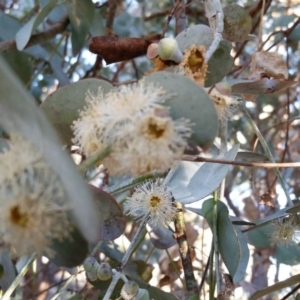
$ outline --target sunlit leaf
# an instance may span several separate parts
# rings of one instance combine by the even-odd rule
[[[273,285],[261,290],[254,293],[249,299],[249,300],[253,300],[262,299],[263,296],[267,295],[279,290],[287,287],[291,287],[292,285],[299,284],[300,280],[300,274],[293,276],[283,281],[277,283]]]
[[[72,144],[71,140],[73,136],[71,128],[72,122],[79,117],[79,110],[82,110],[86,104],[86,93],[89,92],[92,94],[97,95],[100,86],[105,94],[112,89],[112,85],[105,81],[91,78],[80,81],[59,89],[53,93],[48,96],[41,106],[47,117],[57,131],[64,143],[68,145]]]
[[[245,274],[249,258],[249,252],[247,244],[245,238],[241,232],[237,233],[238,228],[235,229],[230,220],[227,206],[223,202],[219,201],[217,203],[217,234],[219,250],[223,260],[232,278],[234,283],[236,283],[242,280]],[[213,210],[214,202],[212,198],[208,200],[204,201],[202,208],[203,214],[209,225],[212,230],[213,226]]]
[[[193,176],[187,186],[188,191],[193,195],[195,199],[199,200],[207,196],[213,192],[221,183],[227,174],[230,169],[230,165],[211,163],[206,163],[201,166]],[[234,147],[227,152],[217,157],[220,159],[229,160],[234,160],[239,148],[239,145],[235,145]],[[179,201],[185,203],[190,203],[192,202],[183,201],[185,202]]]
[[[167,177],[165,181],[168,186],[172,189],[172,193],[175,199],[180,202],[185,203],[191,203],[197,201],[197,200],[187,188],[188,185],[191,179],[198,170],[204,163],[183,161],[180,161],[172,168]],[[169,174],[172,172],[172,175]]]
[[[19,133],[25,138],[32,142],[44,155],[46,161],[59,176],[65,188],[67,195],[73,207],[73,211],[79,227],[87,238],[93,240],[97,237],[98,227],[95,214],[93,200],[82,178],[78,173],[75,165],[68,154],[64,152],[52,127],[40,110],[34,104],[35,101],[26,91],[1,57],[0,60],[0,88],[1,92],[0,99],[0,115],[1,125],[7,133]]]
[[[50,0],[42,9],[39,14],[31,18],[31,20],[27,23],[18,31],[16,35],[16,39],[17,49],[20,51],[24,49],[28,42],[33,32],[43,21],[57,4],[57,0]]]

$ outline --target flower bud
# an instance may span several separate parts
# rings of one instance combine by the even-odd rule
[[[97,269],[99,265],[99,264],[95,258],[93,257],[89,257],[87,258],[86,258],[83,264],[84,269],[86,272],[90,272],[94,269],[97,270]]]
[[[99,280],[105,281],[111,278],[112,276],[112,270],[109,264],[107,263],[101,263],[97,270],[97,276]]]
[[[183,57],[182,53],[179,48],[176,40],[171,38],[162,38],[158,44],[158,53],[159,57],[163,60],[169,60],[179,63],[181,62]]]
[[[96,281],[98,277],[97,276],[97,270],[93,269],[89,272],[86,272],[86,274],[87,278],[91,281]]]
[[[123,286],[120,294],[124,299],[125,300],[129,300],[134,298],[137,294],[139,290],[139,288],[138,284],[134,281],[127,281]]]

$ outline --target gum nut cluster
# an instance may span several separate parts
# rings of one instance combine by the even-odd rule
[[[72,127],[74,134],[73,142],[78,145],[83,153],[88,156],[111,146],[111,152],[102,162],[111,175],[118,177],[124,175],[136,176],[153,170],[164,171],[171,167],[174,161],[180,158],[187,144],[187,140],[190,136],[192,132],[189,121],[184,119],[173,120],[170,116],[168,109],[162,104],[172,95],[166,95],[165,91],[160,87],[153,84],[146,84],[143,80],[135,84],[123,86],[104,95],[100,88],[97,95],[88,94],[86,99],[87,105],[80,113],[79,119],[74,122]]]
[[[113,275],[112,270],[109,264],[107,263],[103,263],[99,264],[96,259],[92,257],[89,257],[84,261],[83,266],[87,276],[90,281],[95,281],[98,279],[102,281],[104,281],[109,280],[112,276]]]
[[[46,252],[49,256],[53,255],[53,251],[49,247],[53,239],[63,240],[68,237],[72,227],[68,220],[67,214],[70,209],[70,204],[66,200],[65,192],[62,183],[60,179],[50,166],[46,163],[40,151],[28,141],[18,135],[13,134],[10,139],[8,148],[3,151],[0,155],[0,235],[1,242],[5,248],[9,249],[12,256],[19,256],[36,252],[40,254]]]

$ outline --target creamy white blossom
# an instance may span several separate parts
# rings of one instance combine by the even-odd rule
[[[234,114],[238,109],[239,102],[238,98],[237,98],[233,96],[229,96],[221,94],[216,88],[215,88],[210,91],[209,95],[213,102],[214,102],[217,113],[220,120],[227,120],[234,115]]]
[[[45,162],[41,154],[31,143],[16,135],[12,135],[10,144],[8,149],[0,154],[0,239],[3,245],[11,251],[11,254],[19,256],[36,252],[41,253],[44,251],[51,253],[49,247],[53,239],[57,239],[61,240],[69,235],[71,228],[67,216],[67,212],[71,207],[67,204],[64,189],[60,180],[54,172]]]
[[[293,216],[289,216],[288,218],[277,219],[271,223],[272,229],[273,227],[273,232],[271,236],[271,242],[275,244],[275,245],[286,246],[292,245],[300,242],[300,228],[297,224]]]
[[[74,122],[73,126],[74,136],[73,142],[79,145],[84,154],[90,155],[98,151],[104,150],[108,145],[112,148],[111,152],[102,162],[112,175],[119,176],[126,174],[136,176],[154,170],[165,171],[172,166],[173,162],[181,157],[187,143],[187,139],[191,134],[190,123],[186,120],[173,120],[169,115],[168,109],[161,104],[171,95],[166,95],[162,88],[149,84],[147,85],[142,81],[132,86],[123,86],[116,90],[114,90],[104,96],[100,90],[97,96],[93,96],[89,95],[85,109],[80,114],[80,118]]]
[[[171,190],[165,185],[156,180],[157,181],[148,181],[138,186],[132,196],[128,197],[124,205],[124,209],[126,213],[136,218],[144,220],[148,220],[149,225],[155,228],[168,225],[174,218],[176,213],[176,208],[173,202]]]

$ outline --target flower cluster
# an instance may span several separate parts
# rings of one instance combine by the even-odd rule
[[[191,130],[188,121],[183,119],[178,120],[174,120],[170,117],[167,109],[162,105],[169,96],[165,95],[165,91],[161,88],[142,81],[136,84],[128,86],[123,86],[104,95],[100,89],[97,95],[88,94],[87,100],[87,106],[80,113],[80,118],[74,122],[73,126],[74,136],[73,142],[80,146],[81,151],[86,155],[90,155],[111,145],[112,151],[102,162],[112,175],[119,176],[126,174],[134,176],[154,170],[165,171],[172,166],[173,162],[181,157],[187,143],[186,139],[191,135]]]
[[[51,253],[49,247],[53,239],[62,239],[68,236],[71,229],[67,216],[67,212],[71,207],[66,203],[64,189],[60,180],[51,168],[47,165],[39,151],[30,143],[17,135],[12,135],[9,144],[9,148],[4,150],[0,155],[0,199],[1,203],[0,208],[0,239],[3,245],[10,250],[11,254],[19,256],[35,252],[40,253],[44,251]]]
[[[168,225],[174,218],[176,213],[176,208],[173,203],[172,196],[170,189],[165,185],[156,180],[157,181],[148,181],[138,186],[132,196],[127,198],[127,200],[124,205],[124,211],[133,216],[134,217],[142,219],[142,220],[147,219],[149,224],[150,225],[155,228]]]
[[[282,246],[287,246],[292,245],[295,243],[299,243],[300,241],[300,228],[295,219],[295,217],[291,216],[287,218],[278,219],[271,223],[271,224],[273,228],[273,232],[271,238],[272,243]]]

